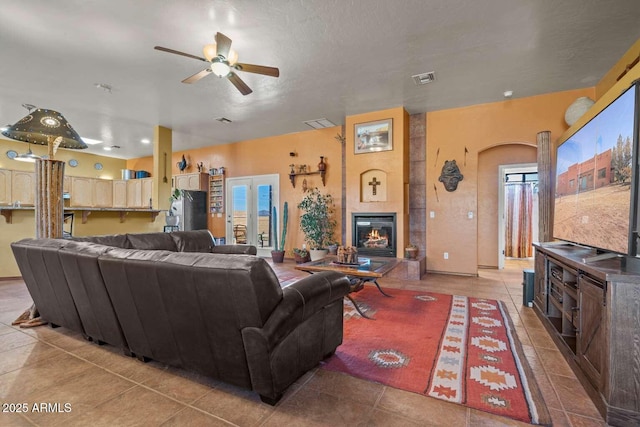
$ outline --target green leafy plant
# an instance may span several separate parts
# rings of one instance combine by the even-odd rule
[[[306,249],[296,248],[294,248],[293,251],[294,255],[297,255],[301,257],[302,258],[306,257],[309,253]]]
[[[316,187],[308,192],[298,205],[298,208],[303,212],[300,218],[300,227],[305,236],[305,240],[311,249],[319,249],[326,248],[334,239],[334,232],[337,222],[333,218],[334,208],[333,197],[329,194],[322,194]]]

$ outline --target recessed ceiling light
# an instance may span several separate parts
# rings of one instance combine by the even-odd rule
[[[304,123],[314,129],[320,129],[325,128],[334,127],[337,125],[325,118],[320,118],[322,119],[319,119],[304,121]]]
[[[509,90],[508,90],[504,92],[504,97],[507,98],[511,98],[513,95],[513,91]]]
[[[422,85],[434,82],[436,78],[435,77],[435,73],[436,72],[432,71],[431,72],[421,73],[422,74],[413,75],[412,77],[416,85]]]
[[[103,141],[89,138],[83,137],[80,138],[87,144],[90,145],[94,145],[103,143]]]
[[[141,138],[141,143],[145,144],[149,144],[150,142],[151,141],[147,138],[143,138],[142,140]]]

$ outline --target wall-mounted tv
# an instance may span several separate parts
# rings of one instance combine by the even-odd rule
[[[611,103],[586,124],[562,143],[557,149],[553,231],[554,238],[596,248],[601,250],[633,255],[630,225],[635,214],[634,201],[634,171],[632,166],[637,144],[637,120],[636,85],[633,85]]]

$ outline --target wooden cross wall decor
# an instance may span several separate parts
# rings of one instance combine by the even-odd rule
[[[372,181],[369,182],[368,185],[372,186],[372,194],[375,195],[377,194],[377,186],[382,184],[382,182],[381,181],[377,181],[377,177],[373,177]]]

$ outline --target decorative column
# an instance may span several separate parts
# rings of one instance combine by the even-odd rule
[[[540,242],[549,242],[552,238],[552,217],[553,185],[551,165],[551,143],[550,139],[551,131],[542,131],[537,134],[537,153],[538,175],[538,183],[539,219],[538,234]]]
[[[36,180],[35,214],[36,228],[36,238],[60,238],[63,234],[64,208],[63,203],[63,186],[65,162],[56,160],[48,160],[38,159],[35,164]]]

